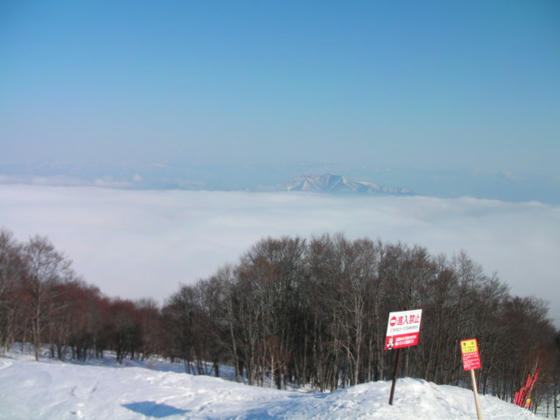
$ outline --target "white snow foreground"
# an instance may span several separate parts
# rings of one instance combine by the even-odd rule
[[[456,387],[438,385],[421,380],[406,378],[397,381],[394,406],[387,405],[391,382],[367,383],[330,393],[307,393],[260,388],[206,376],[194,376],[170,371],[171,367],[159,366],[165,371],[139,367],[110,367],[47,361],[36,362],[20,356],[12,356],[0,358],[0,419],[145,419],[156,418],[179,419],[367,419],[402,420],[415,419],[477,419],[472,391]],[[529,419],[536,417],[530,412],[490,396],[480,396],[483,419]]]

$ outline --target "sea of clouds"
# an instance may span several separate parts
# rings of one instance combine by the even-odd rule
[[[317,194],[155,190],[125,190],[90,187],[63,187],[20,185],[0,185],[0,226],[12,232],[18,240],[23,241],[36,234],[47,236],[57,248],[72,260],[74,269],[89,283],[96,285],[107,295],[133,299],[150,296],[161,303],[183,284],[191,284],[212,274],[226,263],[237,263],[240,256],[261,238],[291,235],[307,238],[325,233],[343,233],[350,239],[362,237],[424,246],[433,254],[443,253],[450,257],[463,250],[489,274],[496,272],[501,280],[508,284],[513,295],[541,297],[550,303],[550,315],[560,327],[560,289],[558,285],[560,269],[560,207],[536,202],[517,203],[469,198],[447,199],[417,196],[337,196]]]

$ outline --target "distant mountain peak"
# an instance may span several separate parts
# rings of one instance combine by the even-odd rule
[[[411,190],[407,188],[400,188],[383,186],[369,181],[353,181],[341,175],[327,173],[320,175],[306,175],[295,178],[293,182],[286,186],[286,191],[301,191],[327,193],[374,193],[383,194],[406,195],[412,194]]]

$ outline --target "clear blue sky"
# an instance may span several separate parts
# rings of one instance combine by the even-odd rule
[[[113,164],[170,160],[187,164],[286,164],[292,162],[334,162],[341,165],[426,170],[465,170],[473,172],[503,172],[510,176],[540,175],[560,185],[560,1],[355,1],[351,2],[251,1],[129,1],[108,2],[72,1],[31,2],[17,0],[0,2],[0,165],[51,161]]]

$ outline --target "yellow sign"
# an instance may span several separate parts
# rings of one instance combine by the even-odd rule
[[[465,340],[461,341],[461,349],[463,354],[471,353],[475,353],[478,352],[478,348],[477,341],[476,339],[468,339],[470,340]]]

